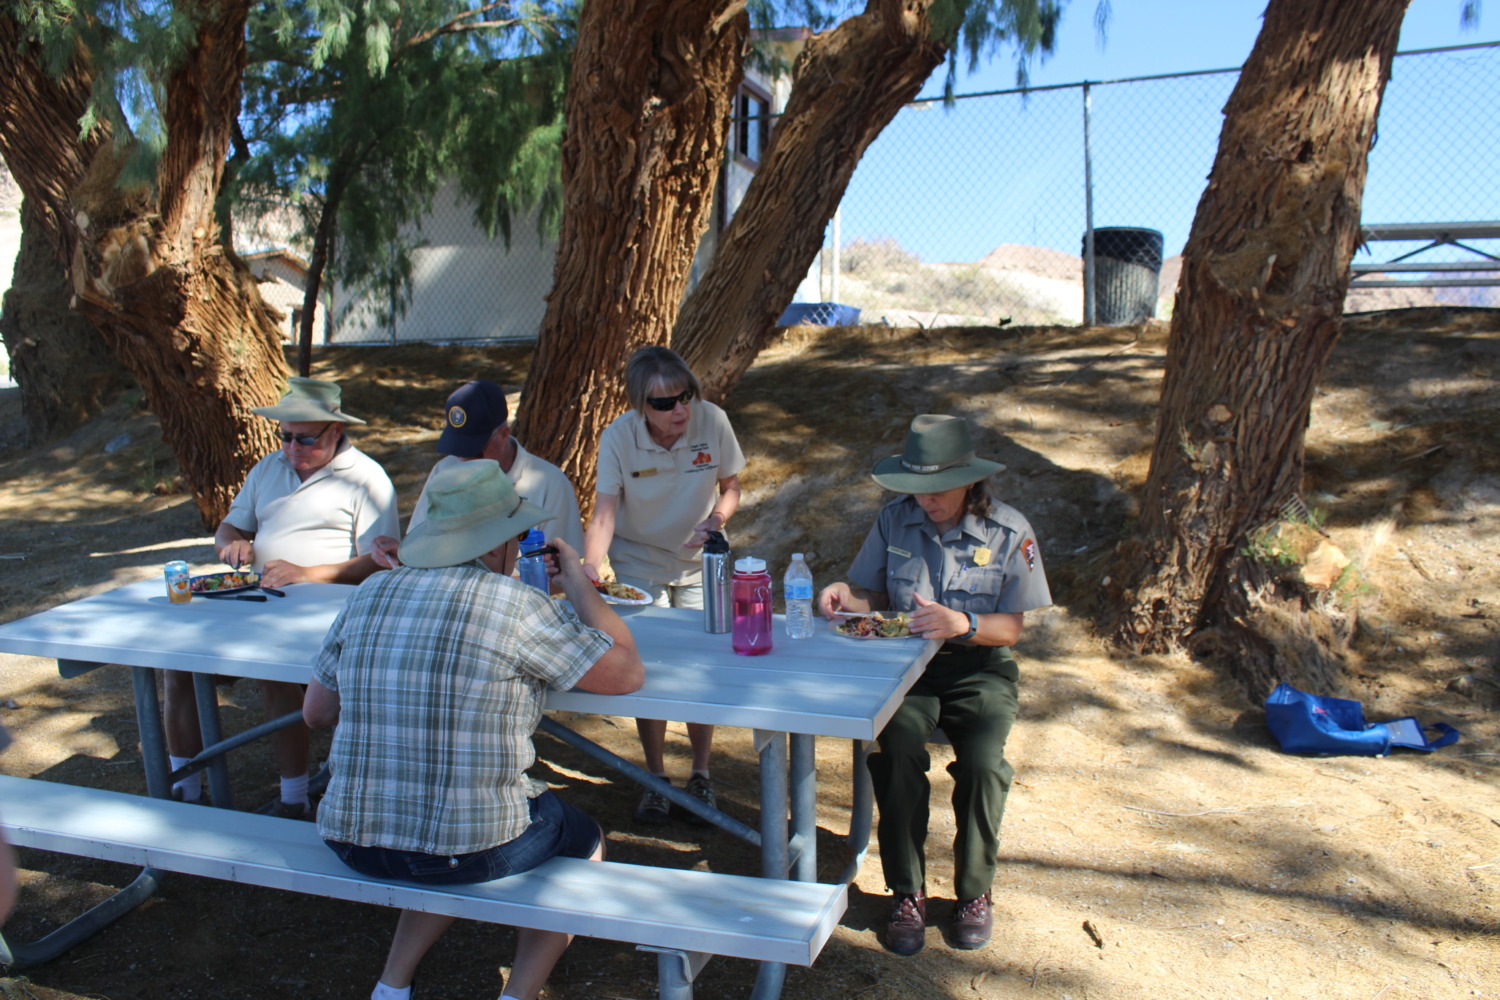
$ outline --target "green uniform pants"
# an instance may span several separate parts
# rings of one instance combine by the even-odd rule
[[[955,888],[958,900],[967,901],[991,890],[997,861],[1000,825],[1014,770],[1004,757],[1004,748],[1017,711],[1017,665],[1008,648],[1001,647],[943,647],[933,659],[878,738],[878,751],[867,760],[879,809],[878,840],[887,888],[898,894],[925,890],[925,843],[929,819],[928,738],[939,725],[952,743],[957,758],[947,768],[954,781],[952,801],[957,827],[954,845]]]

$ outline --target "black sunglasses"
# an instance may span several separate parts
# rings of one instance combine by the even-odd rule
[[[692,400],[695,394],[693,388],[688,388],[675,395],[662,397],[648,397],[646,401],[650,407],[658,411],[671,411],[679,402],[686,403]]]
[[[283,430],[279,431],[281,440],[284,444],[295,441],[299,445],[305,447],[313,447],[333,424],[326,424],[317,434],[296,434]]]

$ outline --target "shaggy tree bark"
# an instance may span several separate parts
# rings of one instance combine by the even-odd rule
[[[11,371],[20,388],[28,441],[35,444],[66,433],[98,415],[116,393],[134,383],[127,372],[103,341],[98,331],[83,317],[67,307],[71,292],[55,239],[29,199],[22,204],[22,236],[10,288],[5,292],[0,332],[11,360]]]
[[[89,323],[66,309],[68,295],[65,262],[71,253],[61,221],[66,218],[67,191],[83,173],[85,159],[107,136],[107,129],[82,144],[76,140],[77,122],[87,100],[87,76],[69,72],[60,79],[49,77],[36,63],[12,58],[23,42],[19,26],[10,16],[0,16],[0,96],[0,121],[13,121],[23,105],[47,121],[39,135],[24,134],[0,124],[0,157],[24,171],[32,183],[20,186],[25,195],[22,207],[22,237],[10,289],[6,292],[0,330],[12,362],[12,373],[20,388],[28,438],[35,443],[68,431],[96,415],[113,392],[129,384],[129,376]],[[26,165],[45,163],[59,168],[50,176],[40,177]]]
[[[517,420],[517,435],[527,446],[560,465],[576,486],[586,515],[592,509],[598,439],[604,427],[626,407],[621,366],[630,350],[646,344],[666,344],[684,294],[695,249],[709,221],[717,168],[722,159],[749,26],[744,0],[619,0],[583,5],[568,91],[562,157],[564,210],[553,285]]]
[[[1276,579],[1245,550],[1254,530],[1273,521],[1302,485],[1305,434],[1314,387],[1338,338],[1351,258],[1360,241],[1359,222],[1367,159],[1407,0],[1270,0],[1261,34],[1228,104],[1218,153],[1188,241],[1172,324],[1155,443],[1142,502],[1138,539],[1122,549],[1112,590],[1124,607],[1114,627],[1118,642],[1137,650],[1163,650],[1184,641],[1202,653],[1218,653],[1255,694],[1264,694],[1278,678],[1331,677],[1339,670],[1339,641],[1318,641],[1316,598],[1294,582]],[[1304,618],[1303,642],[1288,642],[1285,630],[1268,623]]]
[[[724,235],[711,264],[683,307],[671,343],[701,378],[707,396],[723,399],[775,334],[775,324],[820,249],[826,223],[832,217],[865,150],[947,56],[947,47],[931,41],[930,0],[879,0],[832,31],[810,39],[796,63],[794,88],[784,113],[777,120],[768,151]]]
[[[49,101],[58,97],[75,101],[88,91],[92,73],[84,53],[52,94],[37,86],[20,93],[0,122],[7,162],[24,192],[52,217],[69,264],[75,307],[92,321],[110,347],[140,383],[194,495],[206,526],[217,526],[251,464],[275,447],[274,427],[248,411],[276,400],[287,372],[274,312],[261,301],[254,280],[220,245],[213,211],[239,100],[239,84],[245,61],[245,24],[250,0],[183,0],[179,5],[196,26],[193,43],[163,83],[165,141],[154,191],[122,189],[118,183],[123,155],[110,144],[77,141],[78,104],[59,108]],[[46,79],[35,52],[12,22],[6,26],[22,44],[0,46],[0,77],[24,73],[29,80]]]

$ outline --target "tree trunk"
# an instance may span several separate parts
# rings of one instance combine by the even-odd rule
[[[0,152],[24,194],[22,209],[22,240],[0,327],[21,392],[28,439],[36,443],[69,431],[96,415],[114,391],[129,384],[129,375],[103,344],[98,332],[81,318],[66,311],[67,296],[65,263],[71,253],[67,223],[69,189],[83,174],[87,157],[108,137],[107,129],[100,128],[92,139],[80,143],[77,123],[87,101],[89,76],[75,71],[54,80],[35,61],[16,58],[15,54],[24,44],[22,31],[13,18],[0,15],[0,122],[14,122],[24,114],[40,120],[42,127],[32,133],[0,124]]]
[[[932,0],[878,0],[831,32],[811,38],[797,62],[794,86],[785,111],[777,121],[768,151],[724,235],[708,269],[684,305],[674,333],[673,345],[703,380],[706,396],[724,399],[776,332],[775,324],[821,248],[823,235],[865,150],[946,58],[946,47],[932,41],[928,12]]]
[[[273,426],[249,410],[276,401],[287,371],[273,311],[262,302],[252,276],[219,244],[214,207],[239,101],[239,85],[245,62],[245,23],[250,0],[181,0],[178,8],[196,24],[195,39],[164,83],[166,144],[160,158],[155,193],[117,185],[123,155],[106,143],[78,143],[76,124],[92,79],[87,59],[81,54],[67,77],[48,91],[35,49],[25,43],[0,49],[0,78],[19,74],[34,85],[18,93],[0,123],[0,135],[9,165],[29,199],[36,195],[59,227],[60,245],[67,254],[76,308],[88,318],[141,385],[195,497],[206,527],[217,526],[250,466],[276,446]],[[9,18],[0,18],[15,39],[23,38]]]
[[[35,444],[65,434],[98,415],[115,394],[134,382],[89,321],[67,307],[71,291],[64,267],[58,258],[56,243],[43,218],[28,198],[22,205],[22,235],[11,286],[5,294],[0,330],[11,359],[11,372],[19,386],[29,442]]]
[[[517,435],[527,446],[560,465],[577,487],[585,514],[592,509],[598,440],[603,428],[626,407],[621,367],[630,350],[646,344],[665,344],[681,304],[695,249],[708,223],[716,174],[722,159],[749,26],[744,0],[618,0],[583,5],[567,95],[562,160],[564,210],[553,284],[517,420]]]
[[[1376,121],[1407,0],[1270,0],[1261,34],[1228,104],[1219,151],[1189,237],[1171,329],[1156,439],[1144,493],[1137,541],[1122,547],[1113,592],[1123,609],[1114,626],[1117,641],[1135,650],[1160,651],[1184,641],[1201,651],[1218,653],[1258,696],[1280,677],[1334,677],[1339,669],[1339,644],[1288,644],[1264,626],[1269,618],[1317,614],[1317,598],[1305,589],[1271,581],[1249,552],[1253,531],[1275,520],[1300,490],[1312,393],[1339,335],[1349,264],[1358,244],[1361,199]]]

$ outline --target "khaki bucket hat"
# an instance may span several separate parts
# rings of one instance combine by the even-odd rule
[[[900,493],[938,493],[972,484],[1004,469],[1005,465],[975,457],[966,420],[948,415],[923,414],[913,418],[902,454],[881,460],[872,471],[873,480],[883,488]]]
[[[348,424],[366,424],[364,420],[342,412],[340,408],[341,390],[338,383],[294,376],[288,379],[288,391],[275,406],[253,408],[251,412],[274,420],[286,422],[340,422]]]
[[[520,498],[510,480],[494,460],[475,459],[440,471],[429,483],[427,516],[400,544],[399,555],[402,563],[423,569],[464,564],[492,550],[554,516],[542,508]]]

